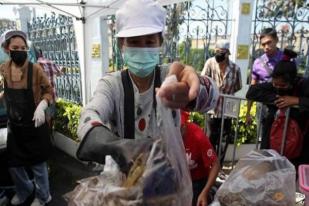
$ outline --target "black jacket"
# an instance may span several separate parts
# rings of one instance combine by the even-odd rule
[[[296,119],[299,123],[301,128],[305,129],[307,128],[303,128],[308,126],[306,123],[309,117],[309,79],[307,78],[298,78],[295,82],[293,89],[293,94],[290,96],[295,96],[299,97],[299,104],[297,109],[293,108],[291,110],[291,114],[290,112],[291,117]],[[273,111],[276,111],[278,109],[274,104],[275,99],[276,101],[276,91],[272,84],[273,83],[261,83],[259,84],[251,85],[248,90],[246,96],[247,99],[255,101],[264,103],[265,104]],[[274,115],[274,113],[272,112],[273,113],[269,115]]]

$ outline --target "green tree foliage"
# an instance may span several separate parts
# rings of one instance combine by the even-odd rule
[[[251,109],[250,114],[253,118],[252,117],[252,122],[250,125],[246,124],[246,118],[247,106],[247,102],[241,104],[239,116],[238,127],[238,134],[237,145],[243,144],[256,143],[257,131],[257,124],[255,116],[256,116],[256,103],[254,103]],[[237,126],[236,121],[233,121],[232,128],[233,131],[235,131]]]
[[[247,103],[242,103],[240,109],[238,125],[238,132],[237,145],[243,144],[247,144],[256,143],[257,131],[257,124],[255,116],[256,114],[256,103],[254,103],[251,109],[250,114],[253,118],[252,124],[248,125],[246,123],[246,119]],[[190,121],[195,123],[199,125],[201,128],[205,128],[205,115],[202,114],[197,112],[191,112],[190,115]],[[234,119],[232,123],[232,135],[234,135],[237,127],[236,120]]]
[[[186,44],[186,42],[183,42],[179,44],[179,55],[180,61],[186,64],[193,66],[196,70],[200,72],[203,69],[205,61],[206,61],[204,55],[205,54],[204,49],[194,48],[190,48],[190,45]],[[192,40],[187,41],[188,42]]]
[[[193,122],[198,125],[202,128],[205,128],[205,116],[202,114],[198,112],[190,112],[190,116],[189,118],[190,122]]]

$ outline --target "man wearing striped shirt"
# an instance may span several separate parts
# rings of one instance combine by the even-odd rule
[[[57,98],[57,94],[55,84],[55,80],[56,76],[58,76],[62,74],[60,67],[57,65],[52,61],[48,59],[43,57],[43,53],[41,49],[38,49],[37,52],[36,57],[37,55],[37,63],[39,63],[43,69],[43,70],[47,76],[51,85],[53,89],[53,93],[52,95],[53,99],[53,103],[47,108],[46,113],[47,113],[46,118],[51,129],[53,125],[53,120],[56,112],[56,108],[55,103]]]
[[[201,75],[206,75],[212,78],[216,83],[218,87],[221,94],[233,95],[242,88],[242,84],[240,68],[234,63],[229,59],[230,52],[229,49],[229,41],[224,39],[217,42],[215,48],[215,56],[207,60],[202,71]],[[209,112],[210,116],[208,123],[210,130],[210,140],[214,147],[218,150],[219,141],[221,126],[223,99],[221,96],[218,101],[216,106],[213,111]],[[226,118],[224,124],[224,134],[230,134],[231,128],[231,119]],[[223,159],[221,159],[222,164]]]

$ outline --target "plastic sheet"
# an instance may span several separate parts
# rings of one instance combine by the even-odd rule
[[[217,193],[215,198],[216,200],[211,206],[289,206],[295,205],[295,192],[296,188],[295,184],[296,174],[294,166],[284,157],[279,155],[275,150],[261,150],[259,151],[253,151],[249,153],[237,163],[235,168],[231,173],[226,181],[222,184]]]
[[[157,97],[158,132],[158,136],[153,138],[154,140],[151,147],[141,149],[141,152],[135,160],[126,178],[120,171],[119,167],[115,167],[116,163],[112,161],[113,169],[105,169],[101,175],[84,179],[79,181],[79,185],[71,192],[64,196],[67,201],[69,206],[94,206],[98,205],[107,206],[137,206],[141,205],[146,206],[186,206],[191,205],[192,197],[192,188],[189,170],[187,165],[184,148],[180,131],[172,116],[172,111],[164,107]],[[109,159],[105,164],[111,164]]]

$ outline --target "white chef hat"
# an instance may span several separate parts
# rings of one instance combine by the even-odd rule
[[[116,27],[117,37],[130,37],[146,35],[158,33],[164,31],[165,23],[166,13],[165,9],[161,6],[154,0],[127,0],[122,6],[116,13]]]

